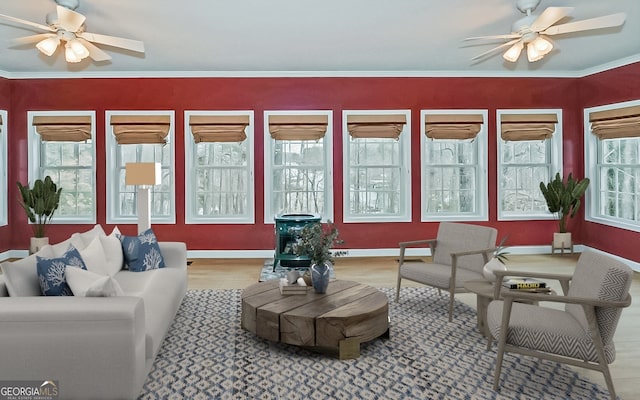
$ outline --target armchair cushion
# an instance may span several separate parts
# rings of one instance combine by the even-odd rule
[[[587,329],[579,321],[566,311],[542,307],[535,305],[513,302],[507,338],[507,343],[517,346],[589,361],[597,362],[598,358],[595,347]],[[492,337],[500,337],[500,329],[503,307],[503,301],[492,301],[489,305],[487,312],[487,319]],[[604,346],[605,356],[609,364],[615,359],[615,349],[612,343]]]
[[[402,273],[403,277],[410,280],[429,284],[435,287],[446,289],[450,287],[452,265],[435,264],[419,262],[409,262],[402,265]],[[463,287],[465,281],[483,279],[482,274],[462,268],[457,269],[455,287],[459,288]]]
[[[441,223],[438,230],[435,252],[433,256],[433,263],[447,265],[452,265],[451,254],[455,253],[495,248],[497,230],[477,225],[456,223]],[[468,255],[470,256],[459,257],[457,261],[457,267],[466,269],[481,274],[485,263],[485,260],[482,254]]]

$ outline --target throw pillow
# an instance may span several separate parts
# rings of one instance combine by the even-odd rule
[[[129,236],[121,235],[120,238],[124,255],[124,260],[130,271],[139,272],[166,267],[155,235],[150,228],[136,236]]]
[[[106,257],[105,269],[107,274],[113,277],[123,268],[124,262],[122,246],[118,236],[116,234],[116,227],[111,234],[107,236],[100,236],[100,238]]]
[[[100,237],[95,237],[87,247],[82,250],[78,250],[88,270],[101,275],[107,275],[107,257]]]
[[[87,270],[85,265],[78,250],[71,244],[69,248],[60,258],[48,258],[36,257],[38,278],[42,292],[45,296],[72,296],[73,294],[66,281],[65,275],[66,266],[70,266]]]
[[[101,297],[122,296],[124,293],[120,285],[110,275],[103,275],[87,270],[70,266],[66,266],[66,280],[74,296],[91,297]]]
[[[10,296],[41,296],[42,294],[38,281],[37,266],[37,256],[48,258],[55,256],[51,246],[48,245],[43,247],[40,251],[25,258],[12,262],[5,262],[1,264],[1,267],[7,289]]]

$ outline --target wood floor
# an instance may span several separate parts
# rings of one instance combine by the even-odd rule
[[[610,368],[618,396],[625,400],[638,399],[640,389],[640,275],[636,272],[630,293],[634,299],[631,306],[623,310],[621,319],[614,340],[617,350],[616,359]],[[213,288],[218,289],[241,289],[258,281],[261,268],[264,260],[260,259],[193,259],[189,269],[189,289]],[[392,257],[374,257],[368,258],[347,257],[337,259],[335,270],[336,278],[357,281],[376,287],[395,287],[397,276],[397,259]],[[528,270],[571,274],[579,256],[575,255],[509,255],[508,268],[516,270]],[[592,381],[606,387],[602,374],[579,368],[574,368]],[[456,299],[475,307],[475,295],[466,293],[456,295]],[[403,280],[403,286],[414,286],[418,284]],[[493,375],[493,370],[487,372]],[[559,285],[555,289],[560,290]]]

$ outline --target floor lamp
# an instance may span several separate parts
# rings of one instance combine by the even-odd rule
[[[126,185],[137,185],[138,233],[142,233],[151,227],[151,205],[150,186],[161,184],[161,163],[127,163],[125,173],[126,173],[125,182]]]

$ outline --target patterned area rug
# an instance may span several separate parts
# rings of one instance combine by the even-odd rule
[[[475,310],[459,301],[456,305],[454,323],[447,322],[448,296],[439,297],[435,290],[426,287],[402,288],[400,304],[392,301],[393,289],[380,289],[390,297],[391,339],[378,339],[362,345],[360,359],[342,361],[292,346],[269,342],[241,329],[240,324],[240,290],[204,290],[188,292],[146,382],[140,399],[323,399],[568,399],[608,399],[608,391],[588,381],[566,366],[557,363],[521,356],[505,355],[500,393],[492,390],[496,350],[486,351],[486,339],[477,331]]]

